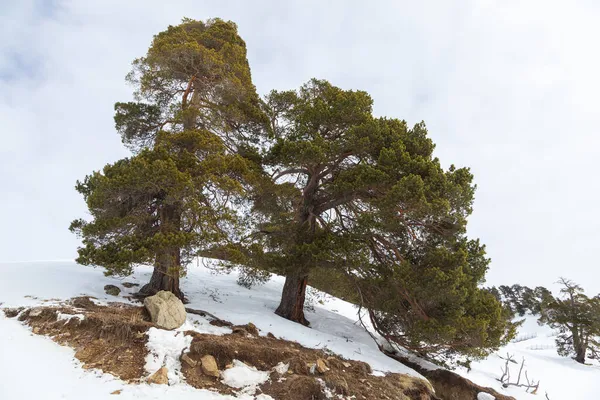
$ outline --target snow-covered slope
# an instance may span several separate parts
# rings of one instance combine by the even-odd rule
[[[210,269],[200,266],[191,268],[181,285],[190,301],[189,307],[205,310],[233,323],[241,325],[253,322],[264,336],[269,332],[284,339],[296,341],[307,347],[326,349],[350,359],[368,362],[376,375],[388,371],[422,377],[417,372],[383,355],[370,337],[356,321],[356,310],[351,304],[328,296],[324,305],[315,304],[315,310],[306,314],[313,328],[307,328],[276,316],[273,312],[277,306],[283,283],[283,278],[275,277],[264,285],[249,290],[236,284],[237,274],[214,274]],[[115,399],[109,393],[121,388],[121,399],[159,399],[167,392],[170,398],[185,399],[228,399],[233,398],[191,388],[184,384],[170,386],[128,385],[107,375],[87,372],[79,367],[72,350],[58,346],[49,339],[33,335],[17,321],[8,319],[0,313],[0,399],[25,399],[42,397],[46,399],[80,399],[84,393],[88,399]],[[106,301],[128,301],[122,297],[136,290],[123,287],[119,278],[104,277],[102,270],[77,265],[72,262],[0,263],[0,301],[2,307],[34,306],[48,299],[66,299],[81,295],[89,295]],[[141,267],[123,281],[143,284],[149,280],[152,269]],[[116,297],[105,294],[102,288],[109,283],[122,288],[121,296]],[[255,397],[240,395],[240,399],[255,399]],[[32,379],[43,384],[31,385]]]
[[[481,385],[495,388],[500,392],[511,395],[520,400],[539,399],[545,399],[546,392],[551,400],[571,399],[576,400],[593,400],[600,399],[600,365],[582,365],[569,358],[559,356],[556,351],[555,340],[556,333],[547,326],[538,326],[537,317],[529,315],[519,319],[525,320],[519,331],[515,340],[487,359],[472,364],[472,370],[468,373],[464,368],[455,371]],[[501,369],[505,364],[505,360],[499,357],[506,357],[508,352],[519,365],[510,363],[511,383],[516,381],[521,362],[525,358],[525,364],[521,384],[525,381],[524,375],[526,370],[530,380],[540,381],[538,395],[527,394],[523,388],[510,387],[502,391],[497,380],[502,374]]]
[[[324,302],[314,302],[314,311],[306,313],[312,328],[304,327],[276,316],[273,312],[278,302],[284,279],[274,276],[267,284],[247,289],[236,284],[237,274],[215,274],[201,265],[191,267],[182,285],[190,301],[189,307],[203,309],[235,324],[254,323],[264,336],[268,332],[285,339],[296,341],[307,347],[328,349],[347,358],[368,362],[377,375],[387,371],[420,376],[417,372],[383,355],[357,321],[357,309],[349,303],[330,296],[323,297]],[[143,385],[128,385],[108,375],[83,370],[74,358],[72,350],[57,345],[49,339],[32,334],[17,321],[8,319],[0,314],[0,399],[25,399],[34,398],[57,399],[115,399],[110,393],[118,389],[122,390],[120,399],[159,399],[168,394],[170,398],[184,399],[234,399],[230,397],[192,388],[183,383],[171,386]],[[508,350],[519,362],[524,355],[529,377],[542,380],[538,396],[528,395],[520,388],[502,389],[496,380],[505,361],[494,355],[485,361],[474,363],[470,372],[463,370],[457,371],[477,383],[521,399],[543,399],[546,390],[552,400],[573,399],[600,399],[600,368],[580,365],[556,354],[552,332],[536,324],[534,319],[529,318],[521,329],[519,336],[536,336],[510,345],[498,353],[504,356]],[[124,280],[104,276],[102,270],[77,265],[72,262],[38,262],[28,263],[0,264],[0,302],[3,307],[33,306],[45,299],[66,299],[81,295],[90,295],[107,301],[128,301],[122,297],[134,291],[119,285]],[[143,284],[149,279],[152,269],[141,267],[125,281]],[[103,290],[105,284],[114,284],[122,288],[121,297],[107,296]],[[240,395],[237,399],[261,399],[250,395]],[[513,364],[515,377],[517,366]]]

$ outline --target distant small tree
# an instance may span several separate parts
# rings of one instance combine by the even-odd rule
[[[558,354],[562,356],[572,356],[578,362],[584,364],[586,357],[598,358],[600,349],[600,343],[598,339],[600,335],[600,296],[590,298],[585,295],[582,287],[562,277],[559,282],[562,286],[560,297],[549,299],[542,306],[542,314],[539,322],[547,324],[560,332],[556,340]]]
[[[503,285],[489,289],[491,293],[505,305],[511,312],[514,315],[524,316],[528,312],[534,315],[539,315],[541,311],[541,304],[552,298],[552,295],[550,291],[544,287],[539,286],[533,289],[517,284],[511,286]]]

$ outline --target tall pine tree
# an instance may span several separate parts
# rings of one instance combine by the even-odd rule
[[[83,246],[79,250],[78,263],[104,266],[108,274],[127,274],[135,264],[154,263],[154,272],[149,283],[140,290],[141,295],[151,295],[160,290],[168,290],[183,298],[178,279],[185,265],[201,248],[224,244],[237,233],[237,216],[233,202],[243,191],[243,181],[252,170],[249,160],[240,154],[253,155],[250,138],[264,122],[246,56],[245,42],[238,36],[236,24],[216,19],[204,22],[185,19],[181,25],[173,26],[155,36],[146,56],[135,60],[128,80],[134,85],[136,102],[116,103],[115,123],[124,143],[134,152],[133,156],[108,165],[77,183],[77,190],[84,196],[92,217],[91,221],[75,220],[70,227],[83,238]]]

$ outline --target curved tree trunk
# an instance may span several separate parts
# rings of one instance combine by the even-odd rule
[[[297,260],[298,262],[297,269],[287,274],[282,293],[281,301],[275,313],[289,320],[308,326],[309,324],[304,315],[304,307],[308,274],[311,264],[310,255],[301,255]],[[313,198],[318,186],[318,177],[319,171],[312,171],[309,181],[303,191],[303,204],[297,218],[298,226],[298,231],[296,241],[300,245],[312,243],[315,237],[316,221],[316,216],[314,212],[315,207]]]
[[[309,274],[303,273],[291,274],[287,275],[282,293],[281,303],[274,313],[289,320],[308,326],[309,324],[304,315],[304,307],[306,288]]]
[[[152,296],[160,291],[169,291],[175,294],[179,299],[184,300],[184,296],[180,288],[180,281],[179,277],[180,269],[180,260],[179,249],[176,249],[157,256],[152,276],[149,283],[145,285],[139,290],[138,295],[142,297]]]

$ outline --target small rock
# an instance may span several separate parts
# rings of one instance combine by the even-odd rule
[[[105,289],[106,294],[114,296],[118,296],[120,294],[121,290],[120,288],[114,285],[109,285],[111,284],[104,286],[104,291]]]
[[[40,332],[40,328],[36,326],[37,327],[34,327],[32,331],[34,334],[38,334]]]
[[[112,395],[117,395],[121,394],[122,390],[116,390],[110,393]]]
[[[241,335],[243,336],[247,336],[248,334],[248,332],[243,327],[237,326],[232,328],[232,333],[235,334]]]
[[[212,376],[218,378],[220,377],[220,372],[217,364],[215,358],[211,355],[206,355],[201,358],[201,363],[202,369],[205,375]]]
[[[184,353],[181,357],[181,359],[184,363],[193,368],[197,366],[198,362],[190,357],[187,353]]]
[[[267,335],[268,338],[275,339],[276,337],[270,332],[268,332]]]
[[[327,365],[326,361],[320,358],[318,358],[316,364],[316,369],[319,373],[323,374],[328,371],[329,371],[329,367]]]
[[[183,325],[186,319],[186,315],[185,307],[179,298],[176,297],[172,292],[164,291],[159,291],[156,295],[144,298],[144,304],[150,315],[151,321],[161,328],[170,330],[178,328]]]
[[[351,366],[351,364],[347,362],[342,362],[343,366],[346,368],[350,368]]]
[[[127,288],[130,288],[139,286],[139,284],[135,283],[127,282],[123,282],[122,285],[123,286]]]
[[[246,329],[251,335],[258,336],[259,334],[258,328],[252,323],[251,322],[247,324]]]
[[[147,378],[146,382],[150,384],[168,384],[168,370],[167,368],[163,366],[157,371],[148,378]]]

